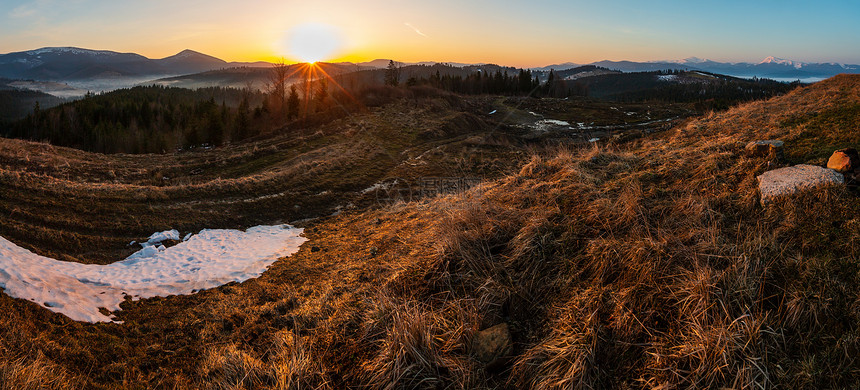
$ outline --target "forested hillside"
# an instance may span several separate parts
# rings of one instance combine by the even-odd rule
[[[4,123],[20,119],[33,112],[34,107],[38,104],[42,108],[49,108],[63,103],[66,100],[54,96],[37,91],[17,89],[4,89],[0,88],[0,127]]]
[[[254,118],[260,118],[263,114],[261,106],[265,96],[261,92],[228,88],[206,88],[195,90],[149,86],[121,90],[99,95],[88,95],[84,99],[62,105],[50,110],[42,110],[37,107],[24,119],[8,126],[4,135],[12,137],[47,141],[54,144],[74,147],[90,151],[110,153],[122,152],[133,153],[162,152],[201,144],[220,145],[225,142],[244,139],[257,134],[259,128],[251,125]]]

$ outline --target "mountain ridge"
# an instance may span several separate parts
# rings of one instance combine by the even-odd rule
[[[860,73],[860,65],[831,62],[823,63],[810,63],[784,59],[772,56],[768,56],[758,63],[742,62],[721,62],[694,57],[689,57],[682,60],[664,60],[644,62],[603,60],[582,65],[594,65],[614,70],[633,72],[674,69],[685,70],[696,70],[747,78],[753,77],[783,80],[792,79],[823,79],[842,73]],[[542,71],[568,69],[563,66],[573,63],[565,63],[530,69]]]
[[[25,51],[0,54],[0,77],[12,79],[67,82],[76,83],[78,88],[100,90],[105,85],[111,85],[107,89],[126,87],[150,80],[194,74],[235,67],[266,67],[272,65],[266,61],[248,62],[231,62],[190,49],[185,49],[173,55],[162,58],[151,58],[135,53],[126,53],[108,50],[96,50],[70,46],[46,47]],[[833,63],[809,63],[769,56],[757,63],[743,62],[721,62],[695,57],[689,57],[682,60],[663,60],[646,62],[602,60],[586,64],[569,62],[530,68],[533,71],[548,72],[552,70],[559,71],[589,65],[597,66],[615,71],[636,72],[672,69],[708,72],[746,78],[768,78],[784,81],[798,80],[807,81],[816,81],[842,73],[860,73],[860,65]],[[358,69],[377,69],[387,67],[390,59],[377,59],[364,62],[341,62],[336,64],[354,66]],[[395,61],[399,66],[444,64],[460,68],[488,65],[484,63],[474,64],[430,61],[414,62]],[[98,80],[109,80],[110,84],[94,83]]]

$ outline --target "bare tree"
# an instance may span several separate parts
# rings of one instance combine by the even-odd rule
[[[289,67],[282,58],[278,61],[273,63],[267,87],[269,95],[270,95],[273,101],[273,112],[279,115],[285,112],[287,95],[287,81],[289,74]]]

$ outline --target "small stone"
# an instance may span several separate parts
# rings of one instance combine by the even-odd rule
[[[747,144],[745,148],[746,152],[749,157],[765,157],[772,156],[780,160],[783,158],[783,150],[784,142],[777,140],[764,140],[762,141],[754,141]]]
[[[494,365],[511,352],[512,347],[510,331],[507,323],[502,323],[478,332],[474,336],[472,342],[473,354],[477,360],[490,366]]]
[[[827,165],[827,167],[842,173],[847,173],[860,168],[860,156],[856,150],[852,148],[843,149],[835,151],[829,159]]]
[[[374,246],[375,247],[371,247],[369,251],[370,256],[376,256],[378,252],[378,248]]]
[[[779,197],[792,194],[803,191],[819,188],[843,184],[844,180],[843,175],[834,171],[834,170],[811,165],[800,164],[795,166],[777,169],[765,172],[757,177],[761,194],[761,204],[764,205]]]

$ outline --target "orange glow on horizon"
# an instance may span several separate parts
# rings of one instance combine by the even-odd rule
[[[368,3],[345,0],[305,1],[258,1],[240,5],[226,0],[210,0],[204,8],[197,4],[159,0],[138,2],[101,2],[93,0],[63,1],[21,1],[0,15],[3,37],[0,52],[7,53],[46,47],[74,46],[88,49],[135,53],[158,59],[189,49],[231,62],[273,61],[282,57],[289,61],[362,62],[377,59],[391,59],[403,62],[433,61],[467,63],[489,63],[518,67],[534,67],[569,62],[585,64],[602,60],[656,61],[684,59],[693,56],[724,62],[754,62],[770,55],[806,62],[831,62],[858,63],[856,50],[850,50],[858,26],[851,18],[858,7],[795,7],[783,10],[793,22],[785,25],[803,25],[811,20],[828,21],[818,29],[802,28],[779,31],[753,17],[737,20],[729,7],[705,9],[723,17],[710,17],[693,7],[674,7],[677,13],[665,12],[651,4],[624,0],[612,6],[591,2],[550,0],[529,4],[521,2],[494,2],[491,7],[479,2],[448,1],[434,2],[372,0]],[[315,34],[334,36],[328,54],[303,55],[292,50],[291,40],[303,26]],[[769,11],[770,5],[751,5],[755,10]],[[748,15],[764,15],[751,10]]]

